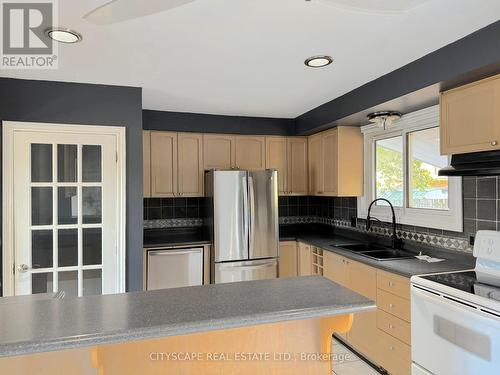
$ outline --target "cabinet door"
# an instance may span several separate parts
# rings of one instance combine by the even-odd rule
[[[187,133],[178,133],[178,177],[179,195],[189,197],[199,197],[203,196],[203,138],[201,134]]]
[[[346,196],[351,197],[363,195],[363,136],[359,128],[355,127],[338,127],[337,153],[336,156],[337,160],[336,167],[337,165],[336,188],[336,196]]]
[[[143,131],[143,197],[147,198],[151,197],[151,144],[150,131]]]
[[[347,260],[343,257],[328,251],[323,251],[323,263],[324,261],[323,275],[331,280],[344,286],[348,287],[348,279]]]
[[[258,170],[265,169],[265,137],[241,136],[237,136],[235,146],[235,166],[237,169],[250,170]]]
[[[169,132],[159,132],[155,131],[151,133],[151,166],[152,184],[151,188],[153,197],[171,197],[176,195],[178,191],[177,180],[177,133]]]
[[[321,143],[322,145],[321,150],[322,168],[321,166],[322,180],[322,185],[321,190],[324,195],[337,195],[338,171],[338,133],[337,128],[333,130],[329,131],[322,134]]]
[[[365,355],[373,359],[376,355],[377,331],[377,322],[376,311],[359,313],[354,314],[353,325],[347,335],[347,340]],[[366,297],[375,301],[377,296],[377,272],[375,268],[350,260],[346,260],[348,272],[348,287],[354,291]]]
[[[266,168],[270,169],[272,168],[277,170],[278,176],[278,185],[279,195],[284,195],[288,194],[287,183],[288,176],[287,161],[287,141],[285,137],[266,137]]]
[[[230,169],[234,167],[234,136],[222,135],[204,134],[203,137],[204,169],[206,170],[214,168],[223,169]]]
[[[308,151],[307,142],[307,138],[303,137],[292,137],[287,139],[288,181],[288,189],[289,193],[297,195],[308,195],[308,159],[307,155]]]
[[[480,81],[442,93],[440,105],[441,113],[441,154],[456,154],[500,149],[500,74],[498,76]]]
[[[312,269],[312,251],[311,246],[300,242],[298,244],[298,276],[307,276],[313,274]]]
[[[308,144],[308,153],[309,175],[309,192],[314,195],[318,195],[322,194],[321,185],[322,185],[321,164],[321,135],[320,134],[309,137]]]
[[[297,243],[294,241],[288,241],[284,242],[280,242],[280,246],[279,269],[279,277],[296,277],[298,273],[297,262]]]

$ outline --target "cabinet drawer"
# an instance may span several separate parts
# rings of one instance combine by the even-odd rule
[[[386,272],[378,270],[377,273],[377,288],[382,289],[396,295],[409,300],[410,298],[410,284],[409,279],[401,276],[396,275]]]
[[[388,313],[400,318],[410,323],[410,301],[382,290],[378,289],[377,294],[377,306],[381,309]]]
[[[379,345],[378,363],[388,371],[391,375],[409,375],[411,371],[411,350],[409,346],[393,337],[378,329]]]
[[[398,339],[411,346],[411,328],[410,323],[390,314],[380,309],[377,309],[377,327],[381,330]]]

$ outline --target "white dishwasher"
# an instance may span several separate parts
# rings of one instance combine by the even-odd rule
[[[203,247],[197,247],[195,248],[156,249],[147,251],[147,277],[146,290],[152,290],[190,286],[203,285]]]

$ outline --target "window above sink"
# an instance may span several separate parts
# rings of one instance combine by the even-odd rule
[[[463,232],[462,195],[461,177],[438,177],[437,171],[448,164],[448,156],[440,156],[439,147],[440,142],[439,135],[439,106],[435,106],[404,115],[401,120],[395,121],[384,130],[374,125],[369,125],[362,128],[364,139],[364,196],[358,199],[358,217],[366,219],[368,207],[371,201],[377,198],[385,198],[393,203],[398,223],[459,232]],[[378,202],[372,209],[372,216],[384,221],[391,221],[391,213],[389,207],[382,202]]]

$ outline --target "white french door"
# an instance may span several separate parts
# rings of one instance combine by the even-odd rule
[[[67,296],[80,296],[124,292],[123,270],[124,244],[121,240],[125,213],[122,205],[123,173],[118,162],[120,144],[119,137],[106,127],[95,127],[72,125],[47,125],[39,124],[31,129],[28,124],[5,124],[8,137],[4,141],[4,159],[4,184],[4,205],[6,200],[12,219],[12,228],[4,222],[4,232],[11,241],[13,259],[6,259],[12,263],[11,294],[20,295],[64,291]]]

